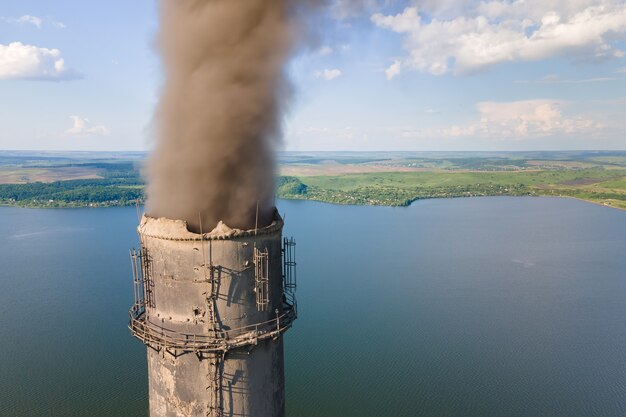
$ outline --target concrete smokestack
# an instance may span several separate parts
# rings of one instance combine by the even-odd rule
[[[282,333],[289,329],[296,317],[295,282],[294,241],[282,238],[283,221],[275,211],[271,224],[257,230],[233,230],[221,223],[210,233],[196,234],[188,231],[185,222],[144,216],[138,229],[142,248],[140,252],[131,251],[135,276],[135,302],[131,310],[130,328],[133,334],[148,346],[150,416],[155,417],[211,417],[226,416],[281,417],[285,415],[283,348]]]

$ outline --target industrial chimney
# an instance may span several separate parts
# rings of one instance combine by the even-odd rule
[[[285,415],[283,334],[291,326],[297,315],[295,295],[295,243],[293,239],[282,238],[283,221],[276,210],[273,220],[268,226],[249,230],[232,229],[221,222],[210,232],[197,234],[189,231],[185,221],[143,216],[138,229],[141,249],[130,251],[134,278],[134,303],[130,311],[129,327],[133,335],[148,347],[149,398],[151,417],[217,417],[226,416],[281,417]]]

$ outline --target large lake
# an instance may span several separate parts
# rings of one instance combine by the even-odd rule
[[[407,208],[337,206],[310,202],[279,201],[280,213],[286,213],[286,233],[296,237],[298,244],[299,319],[286,336],[287,409],[289,417],[456,416],[460,417],[575,416],[623,417],[626,413],[626,212],[567,199],[500,197],[420,201]],[[128,249],[136,245],[136,213],[135,208],[40,210],[0,207],[0,416],[110,416],[147,416],[147,376],[144,346],[129,335],[126,325],[132,292]]]

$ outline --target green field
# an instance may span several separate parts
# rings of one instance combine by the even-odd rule
[[[278,155],[282,175],[277,182],[277,196],[286,199],[305,199],[341,204],[405,206],[418,199],[508,195],[513,196],[552,196],[571,197],[626,210],[626,152],[579,152],[457,153],[288,153]],[[34,155],[8,154],[0,152],[0,178],[4,178],[4,184],[0,184],[0,204],[33,207],[72,207],[129,205],[143,200],[144,182],[140,174],[145,155]]]
[[[0,154],[0,177],[3,181],[0,185],[0,204],[27,207],[94,207],[130,205],[142,200],[144,183],[140,175],[141,161],[123,156],[105,156],[97,154],[89,156],[79,155],[60,156]]]
[[[364,159],[364,155],[354,156],[355,162],[344,156],[340,163],[326,159],[313,163],[303,159],[299,164],[293,162],[281,171],[288,175],[279,180],[278,197],[290,199],[308,199],[343,204],[403,206],[422,198],[446,198],[507,195],[516,196],[557,196],[578,198],[595,203],[626,209],[626,152],[511,152],[506,153],[452,153],[408,154],[372,155],[369,161]]]
[[[331,176],[283,177],[279,183],[278,196],[282,198],[295,199],[309,199],[341,204],[382,205],[403,206],[422,198],[446,198],[507,195],[516,196],[536,196],[540,195],[574,197],[597,203],[626,209],[626,170],[578,170],[574,171],[504,172],[493,173],[489,172],[436,172],[368,173]]]

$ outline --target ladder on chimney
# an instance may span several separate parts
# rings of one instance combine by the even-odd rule
[[[200,211],[198,215],[200,227],[200,233],[202,236],[201,243],[204,275],[205,281],[208,281],[210,285],[210,290],[207,299],[209,324],[210,330],[213,334],[215,338],[219,337],[221,333],[220,328],[221,327],[217,316],[217,304],[219,284],[219,272],[216,277],[216,268],[213,264],[212,259],[212,252],[210,249],[209,253],[208,268],[207,265],[207,259],[205,249],[205,237],[202,228],[202,215]],[[209,271],[209,278],[206,274],[207,268]]]
[[[147,248],[143,247],[139,250],[133,249],[130,251],[130,255],[132,267],[134,286],[134,311],[138,314],[142,314],[149,307],[154,307],[153,293],[152,286],[153,288],[152,273],[152,262],[148,254]]]
[[[283,246],[282,250],[283,258],[283,286],[285,292],[295,293],[297,285],[296,268],[296,254],[295,250],[296,244],[294,237],[289,238],[285,237],[283,240]]]
[[[265,311],[269,304],[269,253],[267,248],[260,250],[255,247],[254,250],[255,284],[254,290],[256,294],[256,304],[259,311]]]
[[[144,286],[145,303],[147,307],[154,307],[153,293],[152,289],[154,285],[152,277],[152,261],[149,255],[148,249],[142,245],[140,256],[142,261],[143,284]]]
[[[216,270],[217,268],[213,266],[211,261],[209,266],[210,276],[210,293],[207,298],[208,310],[208,314],[210,329],[213,333],[216,338],[218,337],[221,332],[220,329],[220,324],[218,320],[217,313],[217,308],[218,290],[219,286],[217,281],[219,280],[219,273],[216,278]]]
[[[207,417],[224,417],[223,400],[223,392],[222,388],[223,374],[222,376],[223,369],[224,353],[216,353],[210,355],[209,373],[208,375],[209,385],[207,388],[210,396],[209,407],[207,411]]]

